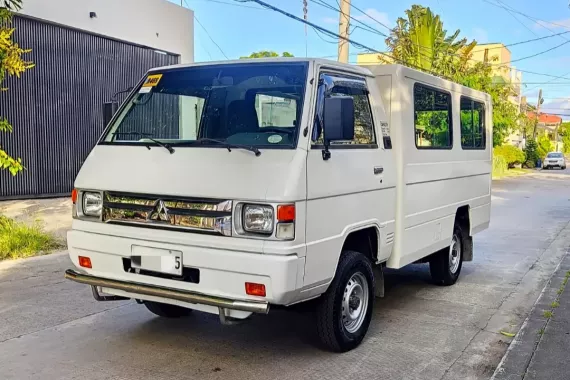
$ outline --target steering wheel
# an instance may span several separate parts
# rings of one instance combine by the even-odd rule
[[[285,133],[291,135],[293,135],[294,134],[296,129],[294,128],[289,128],[270,126],[266,126],[268,127],[264,127],[260,128],[260,131],[263,132],[268,132]]]

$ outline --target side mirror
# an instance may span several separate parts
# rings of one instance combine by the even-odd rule
[[[116,112],[118,108],[118,103],[116,102],[105,102],[103,105],[103,128],[105,128],[109,123]]]
[[[333,97],[325,98],[323,114],[324,139],[325,147],[332,141],[347,140],[352,140],[354,137],[355,126],[354,115],[354,102],[353,97]]]

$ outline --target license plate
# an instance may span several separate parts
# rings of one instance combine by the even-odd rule
[[[171,250],[139,246],[132,246],[131,251],[131,267],[155,272],[171,274],[181,276],[183,267],[181,251]]]

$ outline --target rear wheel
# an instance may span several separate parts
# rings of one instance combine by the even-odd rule
[[[430,260],[430,270],[433,281],[437,284],[447,286],[455,284],[461,271],[463,259],[463,233],[461,228],[456,222],[450,246],[433,254]]]
[[[369,259],[361,253],[353,251],[344,251],[341,256],[334,279],[326,293],[322,295],[316,307],[317,331],[321,341],[329,350],[337,352],[346,352],[358,346],[362,341],[369,327],[372,315],[374,298],[374,289],[375,285],[372,265]]]
[[[149,301],[144,301],[144,305],[146,306],[148,310],[157,315],[161,317],[172,318],[178,318],[190,315],[193,310],[186,308],[174,305],[155,302]]]

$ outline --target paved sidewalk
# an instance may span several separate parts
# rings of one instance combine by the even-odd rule
[[[493,376],[493,380],[513,380],[517,379],[526,380],[566,380],[570,378],[570,360],[568,360],[568,351],[570,347],[570,254],[567,253],[543,291],[536,303],[529,317],[511,344],[511,346]]]
[[[71,227],[72,218],[71,215],[71,202],[70,198],[53,198],[51,199],[35,199],[8,201],[0,201],[0,213],[6,216],[28,224],[39,224],[45,231],[53,233],[65,242],[67,232]]]

